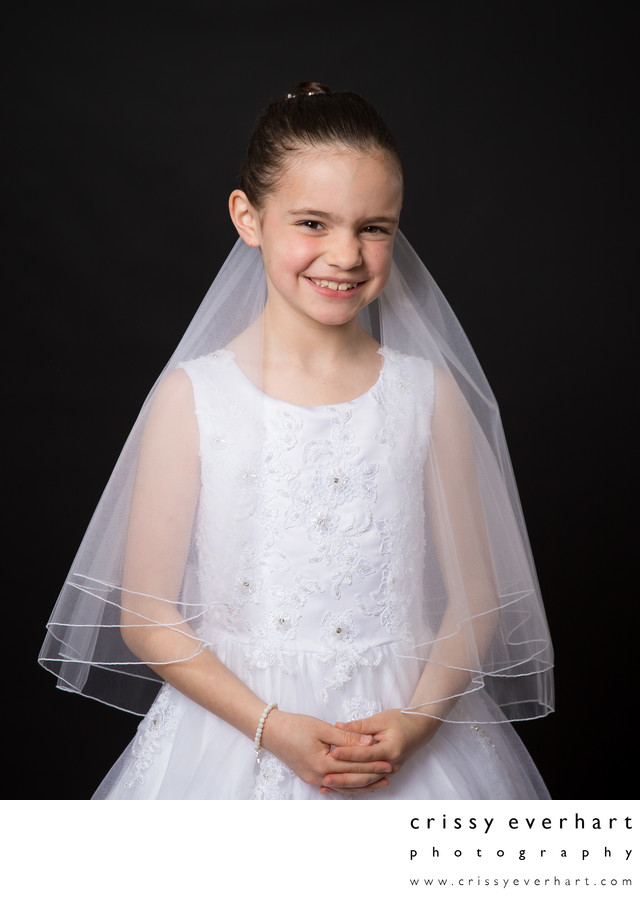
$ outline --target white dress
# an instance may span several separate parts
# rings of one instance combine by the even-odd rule
[[[329,406],[301,407],[265,396],[240,371],[231,352],[223,350],[183,365],[192,382],[200,434],[201,492],[197,515],[197,569],[201,596],[215,596],[198,630],[220,659],[266,702],[275,701],[281,710],[311,715],[332,723],[366,717],[384,709],[408,706],[420,673],[420,661],[400,656],[414,633],[423,627],[421,587],[424,513],[423,469],[428,449],[434,392],[432,364],[383,349],[384,361],[378,383],[358,399]],[[264,751],[258,766],[252,741],[166,684],[128,747],[95,794],[98,799],[323,799],[318,788],[303,783],[278,759]],[[525,799],[550,797],[535,767],[510,723],[473,725],[447,721],[425,748],[414,754],[386,788],[360,796],[364,799]],[[241,557],[229,561],[220,509],[233,500],[242,524]],[[463,698],[465,719],[502,720],[501,712],[479,693]],[[251,421],[266,420],[266,430],[259,439]]]

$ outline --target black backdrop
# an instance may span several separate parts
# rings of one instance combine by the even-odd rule
[[[2,643],[10,658],[3,679],[5,740],[15,757],[2,791],[5,798],[87,798],[133,733],[137,718],[57,690],[35,661],[50,608],[137,410],[236,237],[225,211],[250,126],[262,105],[300,80],[316,80],[366,94],[392,125],[404,156],[408,185],[402,228],[436,278],[469,334],[500,403],[557,653],[557,714],[518,727],[556,798],[623,798],[629,796],[633,744],[626,733],[635,643],[631,492],[632,420],[630,376],[636,338],[631,321],[632,59],[629,18],[608,3],[605,15],[583,3],[443,2],[333,5],[274,2],[253,13],[250,5],[185,2],[139,11],[134,3],[124,12],[22,6],[5,19],[4,139],[6,288],[5,293],[5,431],[6,471],[4,607],[10,609]]]

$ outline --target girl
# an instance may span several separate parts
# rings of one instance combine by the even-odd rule
[[[549,794],[508,721],[547,714],[552,703],[550,642],[495,401],[454,315],[398,230],[404,181],[397,145],[377,112],[360,97],[307,82],[268,106],[255,128],[229,209],[239,240],[144,408],[97,510],[50,622],[40,661],[58,675],[58,684],[145,716],[136,736],[94,796],[107,799],[272,798],[547,798]]]

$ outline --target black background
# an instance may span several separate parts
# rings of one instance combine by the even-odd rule
[[[256,11],[246,3],[185,3],[102,11],[99,6],[40,8],[25,4],[5,18],[4,58],[5,302],[5,532],[4,649],[4,740],[13,754],[3,798],[87,799],[134,732],[138,718],[59,691],[35,662],[49,611],[136,413],[236,237],[225,210],[251,125],[264,103],[305,79],[361,92],[380,109],[397,137],[406,165],[407,189],[402,228],[443,289],[472,341],[500,404],[557,654],[557,712],[548,719],[517,725],[555,798],[624,798],[630,794],[634,743],[627,726],[634,706],[637,582],[630,569],[636,553],[631,504],[637,330],[631,316],[633,123],[635,94],[630,16],[619,5],[511,2],[271,3]]]

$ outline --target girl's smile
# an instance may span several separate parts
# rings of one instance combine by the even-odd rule
[[[323,279],[309,278],[307,279],[317,288],[321,295],[333,297],[337,299],[352,299],[355,292],[365,281],[339,281]]]

